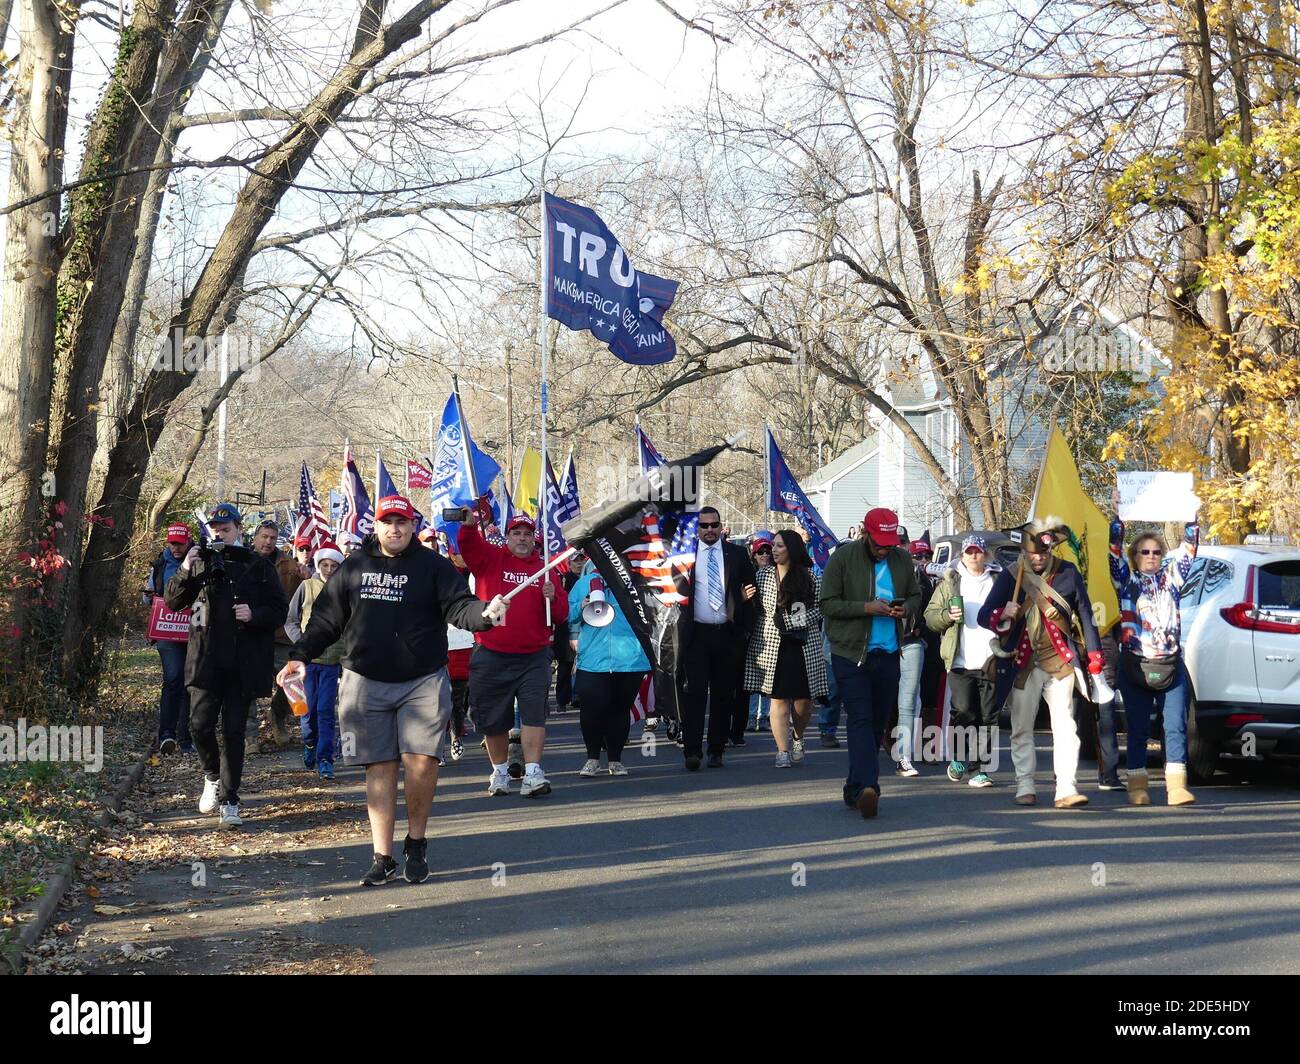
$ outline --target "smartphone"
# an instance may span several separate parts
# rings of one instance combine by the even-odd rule
[[[900,608],[904,606],[906,600],[902,598],[896,598],[890,601],[891,608]]]
[[[442,520],[445,522],[459,522],[464,523],[469,521],[471,512],[468,507],[460,507],[456,508],[444,508],[442,512]]]

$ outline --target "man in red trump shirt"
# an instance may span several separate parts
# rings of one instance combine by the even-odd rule
[[[552,790],[541,768],[552,660],[553,623],[568,616],[567,596],[558,570],[552,570],[547,576],[526,586],[513,600],[504,624],[476,635],[477,646],[471,658],[469,700],[476,725],[484,733],[492,766],[489,795],[509,794],[508,745],[516,700],[520,708],[525,772],[520,791],[522,797],[541,797]],[[521,586],[545,565],[537,550],[533,520],[521,513],[507,523],[505,547],[488,544],[476,521],[461,526],[458,542],[461,556],[474,577],[476,595],[486,603]],[[550,606],[550,624],[547,618],[547,602]]]

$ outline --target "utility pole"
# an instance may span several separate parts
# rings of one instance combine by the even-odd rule
[[[507,448],[508,454],[506,491],[513,491],[515,483],[515,472],[513,406],[512,369],[514,345],[512,341],[506,341],[506,366],[507,388],[506,402],[507,408]]]

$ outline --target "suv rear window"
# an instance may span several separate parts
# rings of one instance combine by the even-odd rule
[[[1258,604],[1261,609],[1273,609],[1300,610],[1300,560],[1292,560],[1272,563],[1262,566],[1259,571]]]

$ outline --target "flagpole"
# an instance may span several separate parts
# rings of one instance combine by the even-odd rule
[[[546,523],[546,473],[547,469],[548,359],[546,303],[549,245],[546,204],[545,177],[547,155],[543,154],[539,185],[540,192],[538,341],[540,349],[541,382],[540,391],[541,413],[541,439],[542,467],[539,478],[539,521],[542,532],[543,560],[546,567],[550,565],[549,540]],[[544,599],[547,628],[552,625],[551,605],[549,599]]]
[[[453,373],[453,393],[461,430],[462,446],[470,489],[476,505],[480,497],[478,488],[472,451],[470,445],[471,436],[459,390],[458,376]],[[431,448],[431,458],[435,457],[435,452]]]
[[[378,501],[380,497],[379,489],[380,481],[380,470],[381,462],[380,447],[376,446],[376,453],[375,488],[375,492],[376,508],[378,505]]]

